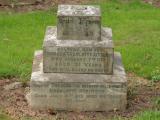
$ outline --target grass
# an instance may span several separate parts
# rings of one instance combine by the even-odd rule
[[[110,4],[104,4],[102,5],[103,17],[103,24],[112,28],[113,30],[113,38],[115,41],[116,50],[121,52],[123,57],[123,62],[127,71],[136,73],[137,75],[151,79],[160,75],[160,60],[158,60],[160,57],[160,9],[152,7],[152,6],[140,3],[139,1],[136,1],[128,3],[123,3],[113,2]]]
[[[32,62],[34,51],[38,49],[42,49],[42,41],[44,36],[45,30],[47,25],[51,25],[55,24],[56,20],[55,13],[52,11],[49,11],[45,12],[37,12],[21,14],[7,14],[1,13],[0,16],[0,57],[1,55],[0,64],[0,76],[3,77],[18,77],[24,79],[29,79],[31,71]]]
[[[128,72],[133,72],[138,75],[150,79],[156,80],[160,79],[160,43],[160,9],[154,7],[143,3],[141,3],[137,0],[130,2],[117,2],[117,0],[104,0],[104,2],[100,3],[102,10],[102,17],[103,25],[111,27],[113,30],[113,37],[115,45],[116,51],[120,51],[122,53],[123,61],[125,68]],[[48,11],[39,11],[28,13],[0,13],[0,57],[1,55],[0,64],[0,77],[17,77],[25,80],[29,80],[31,71],[32,62],[34,51],[38,49],[42,49],[42,42],[44,37],[45,29],[48,25],[56,25],[56,14],[55,10],[50,10]]]
[[[9,118],[7,115],[1,114],[0,114],[0,120],[12,120],[10,119]]]
[[[129,118],[115,117],[111,120],[159,120],[160,116],[160,111],[154,110],[156,111],[148,111],[150,110],[142,112],[141,112],[134,116],[132,117],[134,118],[127,119]]]
[[[0,109],[0,120],[11,120],[11,118],[7,115]]]
[[[143,112],[137,115],[132,119],[134,120],[159,120],[160,116],[160,111],[147,111]]]

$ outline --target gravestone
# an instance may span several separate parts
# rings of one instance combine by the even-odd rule
[[[32,108],[43,109],[65,110],[70,111],[107,111],[115,109],[123,110],[126,106],[127,100],[126,101],[127,91],[127,82],[124,68],[121,61],[121,57],[120,53],[114,52],[114,47],[112,39],[112,29],[105,27],[101,27],[101,16],[100,7],[96,6],[76,5],[60,5],[58,8],[58,20],[57,27],[53,26],[47,27],[43,45],[43,50],[36,51],[34,56],[33,67],[30,84],[30,92],[28,95],[28,102]]]

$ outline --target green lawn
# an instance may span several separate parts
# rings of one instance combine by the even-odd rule
[[[159,120],[160,116],[160,111],[146,111],[144,112],[143,112],[139,114],[134,117],[133,116],[133,120]]]
[[[159,120],[160,116],[160,111],[155,111],[157,110],[153,111],[147,111],[141,112],[129,119],[128,118],[116,117],[110,120]]]
[[[19,77],[23,79],[28,79],[29,81],[31,70],[32,62],[34,51],[38,49],[42,49],[42,43],[44,36],[46,26],[51,25],[55,25],[56,21],[56,15],[54,11],[48,11],[44,12],[38,12],[18,14],[11,14],[1,13],[0,16],[0,57],[1,55],[0,64],[0,76],[3,77]]]
[[[0,107],[0,120],[11,120],[11,119],[8,115],[4,114],[4,113],[1,109]]]
[[[123,62],[127,71],[129,72],[133,72],[140,76],[145,77],[149,79],[159,79],[160,81],[160,9],[144,4],[142,4],[139,2],[133,2],[129,4],[120,3],[114,2],[108,3],[110,4],[105,3],[102,5],[103,17],[103,24],[112,28],[113,30],[113,37],[115,44],[116,50],[121,52],[123,57]]]
[[[116,2],[116,0],[104,0],[104,3],[99,3],[102,8],[102,13],[103,25],[111,27],[113,30],[113,37],[116,49],[116,51],[121,51],[123,58],[123,62],[127,72],[133,72],[140,76],[156,80],[160,79],[160,9],[151,6],[143,3],[137,2],[139,0],[135,0],[135,2]],[[29,80],[31,71],[32,62],[34,51],[38,49],[42,49],[42,42],[44,37],[45,29],[48,25],[56,25],[56,10],[50,10],[48,11],[38,11],[30,13],[0,13],[0,67],[0,77],[16,77],[20,78],[24,80]]]

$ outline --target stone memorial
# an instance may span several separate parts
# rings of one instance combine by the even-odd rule
[[[124,68],[121,61],[121,57],[120,53],[114,52],[114,47],[112,39],[112,29],[105,27],[101,27],[101,14],[100,7],[96,6],[80,5],[59,5],[57,14],[58,18],[58,22],[56,27],[52,26],[47,27],[43,45],[43,50],[36,51],[34,56],[33,67],[30,84],[30,92],[27,96],[29,104],[32,108],[43,109],[63,110],[70,111],[109,111],[115,109],[124,110],[126,106],[127,102],[127,82]]]

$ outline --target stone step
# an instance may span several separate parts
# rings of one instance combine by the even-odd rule
[[[43,47],[43,71],[46,73],[53,73],[51,72],[58,73],[68,73],[87,74],[85,73],[92,74],[96,73],[99,74],[112,74],[113,72],[113,60],[114,48],[112,40],[112,30],[109,28],[102,28],[102,41],[98,41],[82,40],[84,41],[76,40],[57,40],[56,33],[56,27],[51,26],[47,28],[44,42]]]
[[[109,111],[114,109],[118,109],[121,110],[125,109],[127,101],[127,81],[125,76],[125,72],[121,61],[121,57],[119,53],[115,53],[114,55],[115,61],[114,59],[114,64],[113,75],[90,74],[78,74],[56,73],[44,73],[43,70],[42,60],[43,56],[43,52],[41,51],[36,51],[34,60],[33,65],[33,69],[31,79],[31,83],[30,93],[28,97],[27,96],[29,103],[30,104],[32,108],[39,109],[51,109],[55,110],[78,111]]]

